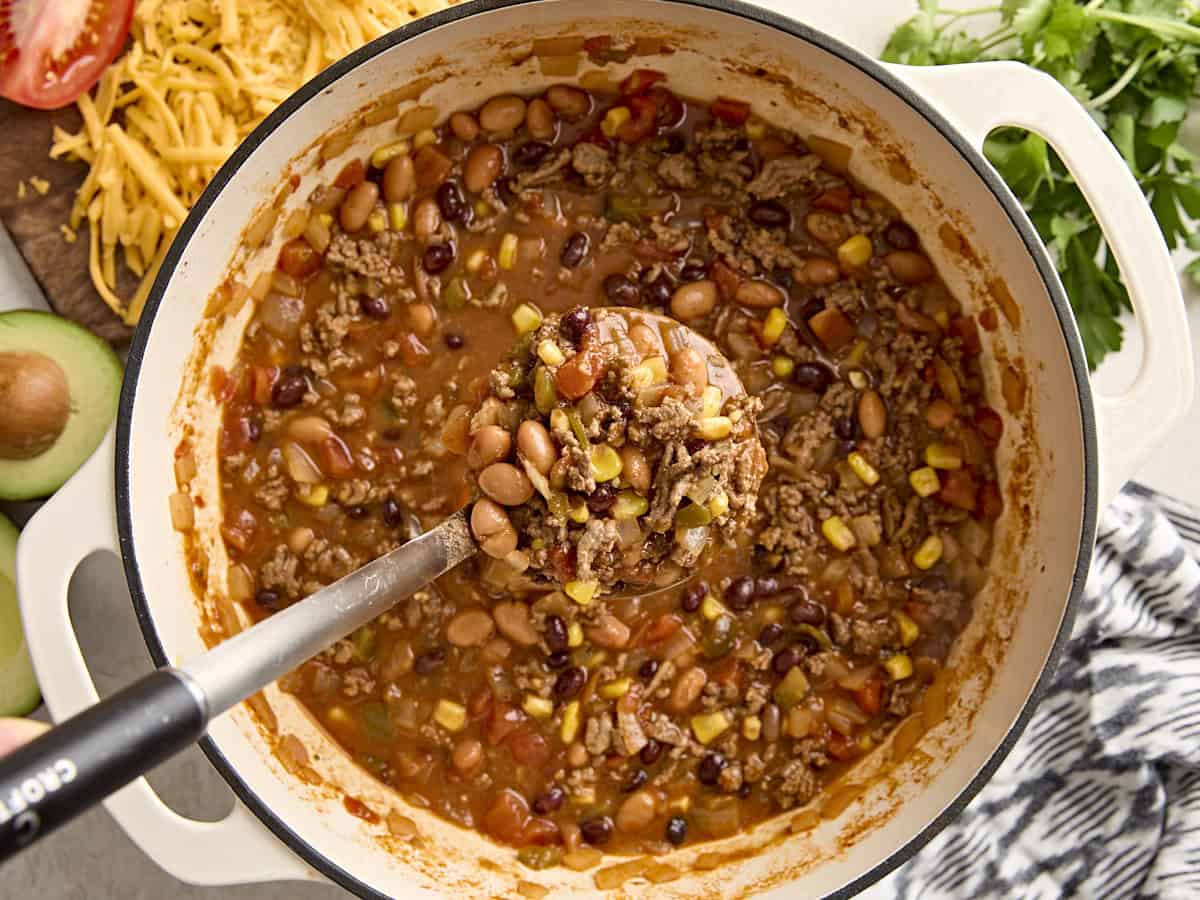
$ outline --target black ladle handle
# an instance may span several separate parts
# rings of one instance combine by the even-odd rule
[[[186,674],[173,669],[160,669],[71,718],[0,760],[0,862],[4,861],[191,744],[201,737],[209,719],[204,698]]]

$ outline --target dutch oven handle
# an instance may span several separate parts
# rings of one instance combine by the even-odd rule
[[[1119,152],[1078,101],[1051,76],[1017,62],[993,62],[935,67],[887,66],[931,101],[980,149],[987,135],[998,126],[1018,126],[1044,137],[1065,163],[1097,217],[1127,287],[1143,338],[1143,358],[1135,380],[1121,395],[1097,395],[1095,402],[1100,453],[1100,502],[1106,505],[1188,411],[1192,399],[1194,374],[1191,344],[1179,278],[1151,209]]]
[[[69,617],[68,586],[79,563],[96,551],[120,552],[114,518],[114,439],[111,431],[87,463],[24,527],[17,548],[18,591],[28,646],[46,704],[56,722],[62,722],[95,705],[99,699]],[[318,876],[295,856],[237,800],[227,818],[216,822],[198,822],[175,813],[158,797],[145,778],[138,778],[103,801],[107,809],[133,841],[166,872],[187,883],[211,886],[282,880],[311,880]],[[154,679],[161,683],[159,694],[179,693],[180,683],[163,670],[142,684],[141,691],[153,690]],[[36,817],[27,823],[27,828],[52,827],[56,822],[37,823]],[[188,704],[182,703],[181,714],[186,716]]]

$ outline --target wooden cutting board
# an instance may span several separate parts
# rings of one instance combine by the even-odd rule
[[[84,164],[52,160],[47,157],[54,125],[76,132],[81,122],[75,106],[53,112],[31,110],[0,99],[0,217],[51,305],[58,313],[76,321],[117,345],[126,341],[132,332],[103,302],[93,286],[87,270],[88,238],[86,226],[73,244],[67,243],[59,227],[66,222],[77,190],[88,172]],[[41,196],[28,184],[31,176],[45,178],[51,186],[47,195]],[[124,273],[129,280],[121,293],[129,296],[136,284],[131,274]],[[26,186],[24,199],[18,197],[18,184],[23,180]]]

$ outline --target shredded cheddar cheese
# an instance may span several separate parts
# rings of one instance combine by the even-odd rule
[[[137,322],[161,261],[189,209],[240,141],[287,96],[335,60],[399,25],[452,4],[455,0],[140,0],[133,18],[129,48],[106,71],[94,91],[77,102],[84,123],[77,134],[56,127],[50,157],[78,160],[90,166],[62,233],[69,242],[85,222],[90,236],[89,273],[101,297],[129,325]],[[142,280],[131,298],[120,297],[117,286],[117,248],[127,268]]]

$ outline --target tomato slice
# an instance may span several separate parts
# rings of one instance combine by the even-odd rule
[[[0,5],[0,95],[27,106],[45,109],[55,109],[69,104],[91,88],[124,45],[130,25],[135,0],[13,0]]]

